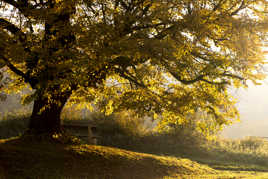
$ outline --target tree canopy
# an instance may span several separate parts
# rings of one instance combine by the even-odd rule
[[[161,120],[161,124],[165,126],[170,123],[176,124],[186,122],[198,112],[201,126],[203,121],[210,120],[212,125],[216,128],[229,123],[231,119],[240,117],[235,105],[235,100],[230,93],[230,87],[246,87],[249,80],[255,83],[265,77],[263,67],[265,60],[262,45],[267,37],[267,0],[156,0],[9,0],[0,0],[0,67],[8,69],[13,78],[12,84],[6,87],[10,89],[22,89],[23,85],[27,84],[34,90],[33,94],[25,98],[25,102],[33,100],[34,104],[30,125],[30,129],[40,132],[58,129],[60,125],[60,112],[67,101],[71,104],[83,101],[89,106],[93,104],[108,114],[114,111],[130,110],[141,116],[150,116]]]

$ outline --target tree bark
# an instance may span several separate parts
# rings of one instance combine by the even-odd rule
[[[60,118],[61,112],[64,106],[71,94],[71,91],[63,91],[63,92],[59,89],[55,90],[49,89],[51,90],[48,90],[44,93],[38,95],[36,99],[34,100],[34,104],[32,114],[30,118],[29,127],[30,131],[38,134],[45,133],[61,132],[61,125]]]
[[[59,83],[62,79],[66,79],[69,73],[73,72],[69,69],[57,69],[58,66],[61,66],[60,63],[71,58],[64,53],[59,53],[60,49],[64,49],[64,51],[70,51],[73,46],[75,41],[75,37],[73,34],[73,29],[71,25],[70,20],[71,15],[75,13],[75,4],[70,1],[64,1],[60,4],[58,4],[54,1],[48,1],[48,7],[51,11],[48,16],[45,22],[45,36],[44,38],[45,42],[43,47],[48,49],[46,56],[50,58],[48,58],[45,65],[45,69],[41,70],[41,71],[38,77],[38,82],[42,87],[35,89],[39,91],[34,103],[32,114],[30,120],[29,126],[30,132],[39,133],[46,133],[61,132],[60,114],[64,106],[71,94],[73,90],[64,90]],[[53,84],[48,84],[51,80]],[[59,59],[59,54],[61,56]],[[36,86],[32,86],[33,88]]]

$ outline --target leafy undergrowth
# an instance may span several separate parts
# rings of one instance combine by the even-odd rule
[[[166,177],[170,178],[185,177],[203,175],[217,174],[216,170],[210,168],[187,159],[181,159],[134,152],[110,147],[96,146],[83,144],[71,145],[42,141],[26,140],[19,138],[11,138],[13,139],[0,140],[0,178],[83,178],[102,178],[100,179],[111,178],[121,179],[129,178],[138,179],[162,178]]]

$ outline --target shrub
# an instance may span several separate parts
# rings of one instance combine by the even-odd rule
[[[220,139],[220,138],[215,141],[216,146],[226,149],[227,151],[231,151],[239,153],[255,153],[268,155],[268,142],[267,140],[260,137],[256,137],[250,136],[252,137],[245,137],[247,138],[232,140],[234,139]]]
[[[113,115],[106,116],[100,113],[92,113],[91,117],[90,118],[96,125],[99,136],[101,136],[98,141],[99,144],[104,145],[117,147],[124,148],[129,148],[129,146],[134,145],[135,145],[141,136],[145,135],[147,131],[144,125],[144,119],[138,118],[130,112],[120,112],[122,113],[111,114]]]
[[[90,116],[91,120],[95,121],[99,133],[101,137],[98,143],[101,145],[111,146],[135,151],[155,154],[176,155],[180,156],[183,155],[191,155],[195,153],[202,153],[201,144],[206,141],[206,137],[200,132],[196,130],[193,125],[178,125],[175,127],[165,131],[158,131],[151,128],[146,127],[145,123],[149,123],[144,119],[138,118],[130,112],[122,112],[124,113],[119,113],[108,116],[104,116],[103,114],[99,113],[94,113]]]
[[[247,150],[248,152],[248,150],[255,151],[259,150],[265,147],[268,147],[267,145],[267,141],[265,139],[258,137],[248,137],[239,141],[240,148],[243,150]]]

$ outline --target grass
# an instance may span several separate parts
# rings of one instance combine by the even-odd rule
[[[19,138],[11,138],[13,139],[0,140],[0,162],[1,160],[0,170],[2,174],[2,178],[101,178],[136,179],[149,179],[169,177],[183,177],[194,175],[216,174],[216,171],[204,165],[202,165],[187,159],[181,159],[134,152],[110,147],[87,145],[72,145],[26,140]]]
[[[22,134],[27,124],[27,117],[24,116],[20,117],[10,116],[0,122],[0,155],[0,179],[5,175],[5,178],[34,178],[150,178],[233,178],[268,178],[268,142],[264,139],[252,137],[239,140],[226,140],[218,138],[214,141],[207,141],[200,135],[188,129],[177,130],[165,133],[155,133],[148,131],[140,126],[141,121],[137,122],[130,118],[126,118],[118,119],[113,116],[106,117],[94,114],[93,119],[96,123],[100,137],[98,143],[103,146],[95,146],[83,144],[70,145],[45,142],[29,141],[24,141],[20,138],[6,139]]]
[[[27,128],[28,121],[29,117],[29,115],[25,114],[13,114],[9,113],[0,118],[0,139],[6,139],[4,138],[14,137],[22,134]]]
[[[267,140],[261,138],[255,137],[248,137],[243,139],[237,140],[225,139],[217,139],[215,142],[211,141],[206,144],[206,148],[207,148],[206,152],[207,154],[205,158],[201,156],[194,157],[196,161],[206,164],[215,169],[245,171],[263,171],[268,172],[268,144]],[[188,158],[192,158],[190,155]]]
[[[81,144],[65,144],[42,140],[35,140],[16,137],[17,138],[4,139],[0,140],[0,179],[16,178],[21,179],[25,178],[52,179],[56,178],[65,179],[76,179],[80,178],[97,179],[173,179],[177,178],[181,179],[216,178],[268,178],[268,173],[249,171],[221,171],[213,169],[205,165],[199,164],[188,159],[184,159],[172,157],[154,155],[136,152],[110,147]]]

